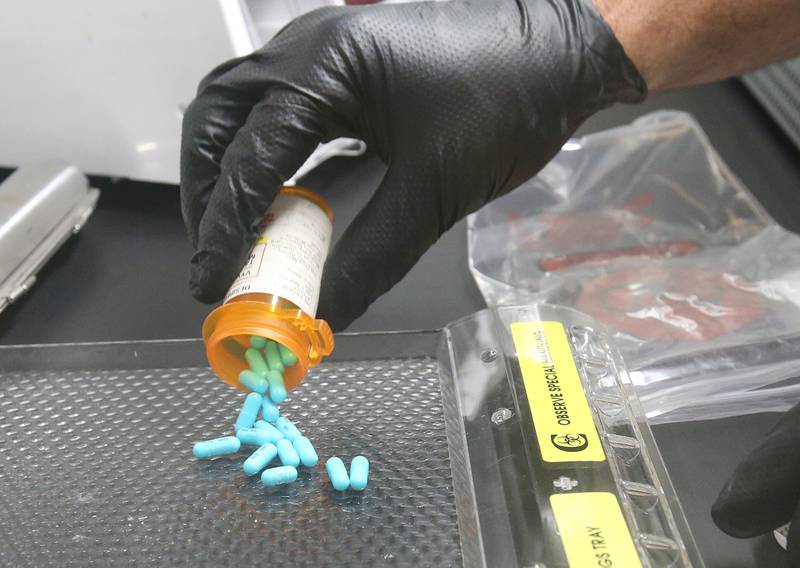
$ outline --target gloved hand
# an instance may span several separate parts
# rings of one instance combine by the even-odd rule
[[[326,264],[319,311],[335,330],[343,328],[364,311],[371,302],[398,282],[440,235],[460,219],[536,174],[554,155],[582,121],[597,110],[618,101],[635,102],[645,97],[645,83],[589,0],[457,0],[443,3],[421,3],[320,9],[294,20],[261,50],[217,67],[201,82],[197,96],[184,114],[181,159],[181,190],[183,214],[195,252],[192,259],[190,283],[193,296],[205,302],[219,301],[237,274],[256,235],[255,227],[282,183],[292,175],[318,143],[342,136],[360,138],[389,165],[381,186],[332,251]]]
[[[800,567],[800,404],[784,415],[764,440],[737,468],[720,493],[712,508],[712,517],[718,527],[731,536],[742,538],[748,538],[769,532],[791,521],[791,526],[788,536],[788,550],[790,565]]]

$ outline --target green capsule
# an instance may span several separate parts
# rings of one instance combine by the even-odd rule
[[[240,373],[239,378],[240,384],[254,392],[256,392],[263,395],[267,391],[268,385],[266,378],[251,370],[245,370]]]
[[[263,349],[267,342],[265,338],[260,336],[252,335],[250,338],[250,344],[252,348],[259,349]]]
[[[271,371],[276,371],[281,374],[284,370],[284,366],[281,359],[279,351],[278,344],[273,341],[268,341],[264,349],[266,361]]]
[[[250,348],[245,351],[245,358],[251,370],[265,378],[269,370],[269,369],[264,359],[259,351],[254,348]]]
[[[281,360],[284,366],[288,367],[292,366],[296,364],[298,360],[297,356],[289,349],[283,345],[279,344],[278,345]]]

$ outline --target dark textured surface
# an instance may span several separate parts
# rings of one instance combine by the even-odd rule
[[[431,358],[343,363],[322,366],[298,388],[284,406],[285,412],[315,444],[321,461],[312,471],[302,468],[297,482],[284,489],[264,489],[257,477],[247,478],[240,468],[249,451],[234,457],[200,462],[191,456],[191,444],[198,439],[230,434],[242,397],[203,369],[82,372],[31,372],[0,375],[0,565],[7,566],[295,566],[460,566],[459,541],[436,363]],[[371,459],[370,485],[362,494],[333,492],[324,471],[324,459],[338,454],[348,463],[358,453]]]

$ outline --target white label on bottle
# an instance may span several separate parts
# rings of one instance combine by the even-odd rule
[[[249,255],[245,265],[225,297],[225,302],[241,294],[264,293],[279,296],[295,304],[310,316],[315,317],[318,303],[322,273],[331,238],[332,224],[325,212],[317,205],[303,197],[285,193],[280,193],[264,217],[261,233]]]

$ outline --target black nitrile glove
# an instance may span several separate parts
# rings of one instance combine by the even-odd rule
[[[317,144],[344,135],[362,139],[389,165],[379,189],[332,250],[325,268],[319,313],[337,330],[346,326],[407,273],[423,253],[455,222],[538,173],[587,116],[617,101],[640,101],[645,95],[645,83],[589,0],[455,0],[449,2],[320,9],[294,20],[257,53],[222,64],[201,82],[197,96],[184,115],[181,163],[182,210],[195,251],[191,266],[191,291],[196,298],[208,302],[219,301],[239,271],[256,235],[256,226],[283,181],[290,178]]]
[[[718,527],[731,536],[742,538],[749,538],[770,532],[791,521],[791,526],[788,536],[788,553],[791,567],[800,567],[800,404],[784,415],[763,441],[737,468],[720,493],[712,508],[712,517]]]

